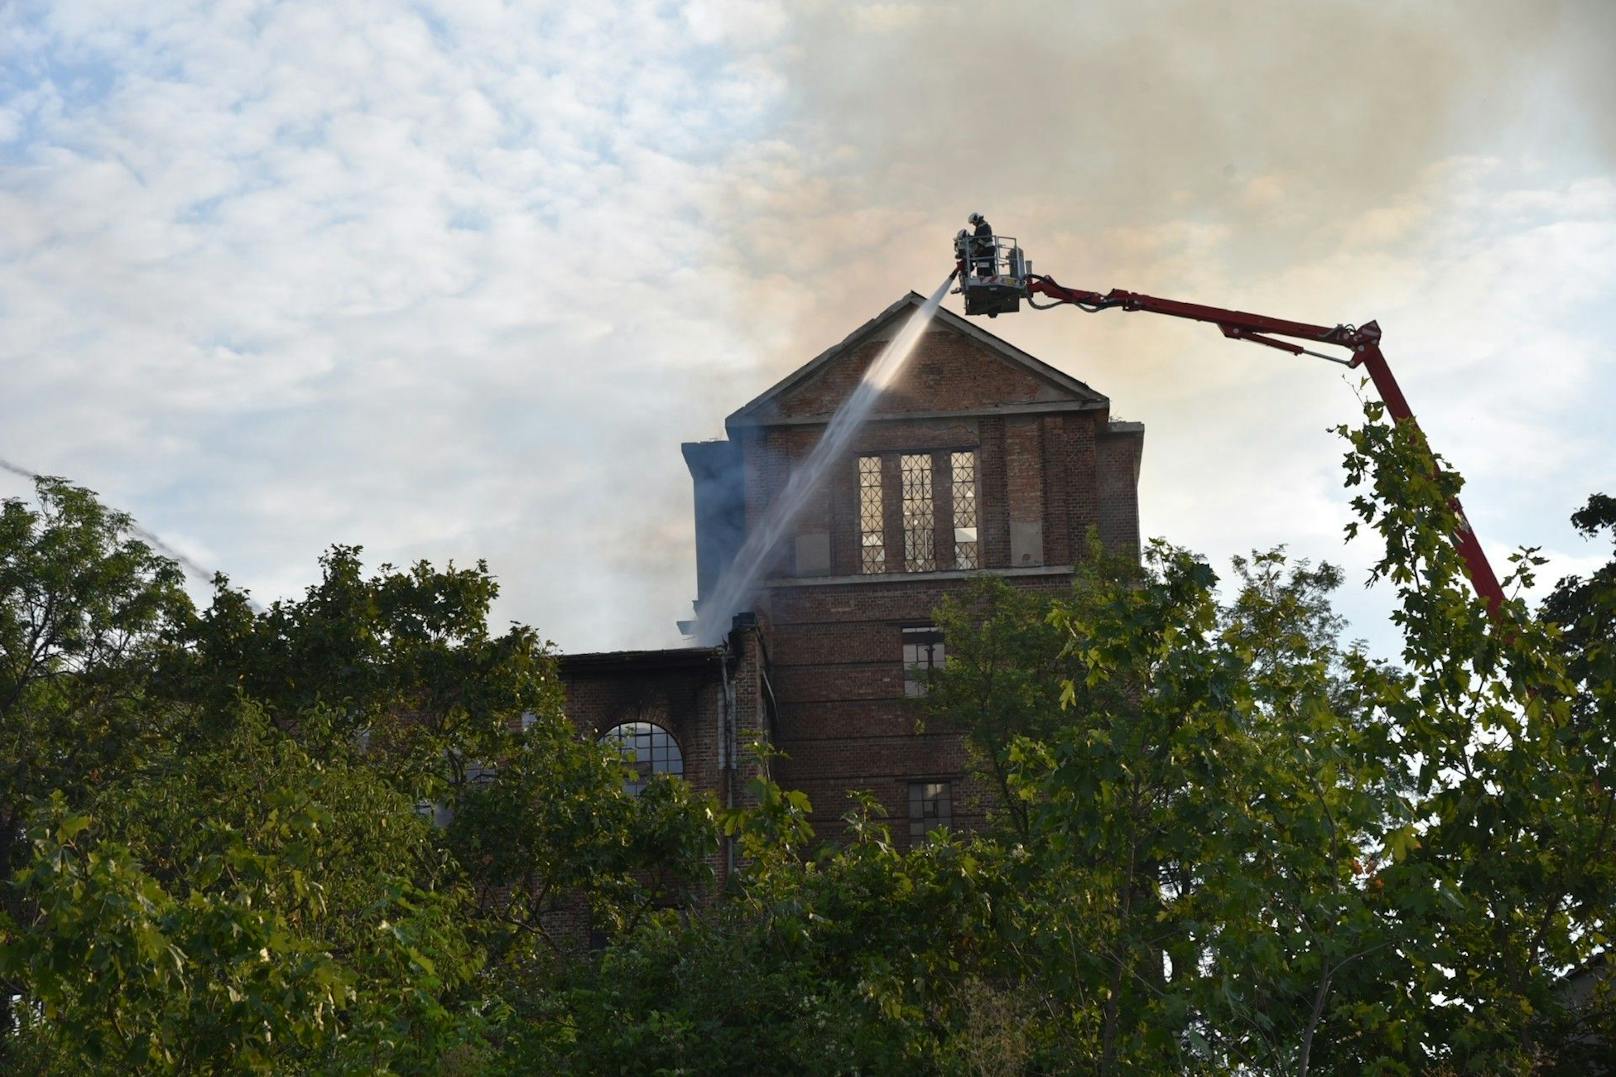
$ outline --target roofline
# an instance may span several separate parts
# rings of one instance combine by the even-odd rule
[[[627,669],[657,670],[701,668],[717,664],[725,658],[726,650],[722,647],[688,647],[651,650],[595,652],[557,655],[557,663],[561,674],[581,673],[618,672]]]
[[[865,420],[865,426],[887,422],[915,421],[964,417],[988,417],[1012,415],[1078,412],[1105,410],[1109,402],[1079,401],[1054,401],[975,407],[956,410],[938,411],[897,412],[874,415]],[[781,418],[764,418],[748,416],[733,420],[732,426],[736,428],[767,426],[824,425],[833,417],[830,413],[808,416],[797,416]]]
[[[919,307],[925,305],[926,298],[911,290],[837,343],[793,371],[726,417],[725,429],[740,426],[774,425],[771,420],[757,418],[756,413],[765,402],[805,380],[831,361],[867,340],[905,307]],[[1004,358],[1021,365],[1072,393],[1093,408],[1109,407],[1109,399],[1091,387],[947,309],[938,307],[935,317],[951,328],[984,345]],[[940,414],[959,415],[973,412],[949,412]],[[1071,410],[1046,406],[1046,410]]]
[[[707,471],[713,470],[713,461],[725,457],[735,458],[737,445],[733,441],[726,437],[723,438],[681,443],[681,455],[692,477],[697,477],[698,468]]]
[[[725,420],[726,429],[738,418],[756,409],[766,400],[804,379],[835,356],[861,342],[863,337],[871,333],[888,318],[905,306],[926,301],[912,290],[847,335],[843,340],[822,351],[807,363],[797,368],[731,413]]]

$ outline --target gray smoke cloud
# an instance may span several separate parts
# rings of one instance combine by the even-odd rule
[[[1434,162],[1456,155],[1566,156],[1580,146],[1595,155],[1616,149],[1616,85],[1606,60],[1616,41],[1616,6],[1599,0],[1456,2],[1413,5],[1331,0],[1325,2],[1158,0],[1126,5],[1040,1],[1014,4],[798,5],[772,56],[784,85],[780,135],[738,161],[715,215],[734,231],[734,247],[755,280],[754,308],[794,323],[790,346],[811,355],[829,310],[860,310],[898,290],[881,282],[925,280],[946,260],[946,241],[973,209],[1037,242],[1029,248],[1047,272],[1098,277],[1084,286],[1195,283],[1193,260],[1214,255],[1228,274],[1277,273],[1312,250],[1350,242],[1364,212],[1386,205],[1418,184]],[[789,293],[810,281],[816,303]]]
[[[1119,287],[1320,323],[1382,321],[1394,365],[1432,439],[1472,481],[1467,504],[1496,561],[1518,542],[1563,542],[1554,529],[1599,466],[1599,441],[1572,412],[1599,395],[1582,354],[1603,315],[1580,295],[1611,277],[1606,243],[1616,142],[1616,84],[1607,61],[1616,45],[1616,4],[1591,0],[1420,3],[1152,0],[1126,5],[1034,1],[1014,4],[795,4],[760,62],[779,78],[774,135],[738,152],[713,207],[759,344],[760,385],[774,380],[949,262],[949,240],[972,210],[1021,240],[1038,270],[1079,288]],[[1363,545],[1341,546],[1346,513],[1329,427],[1358,417],[1352,377],[1230,344],[1202,327],[1120,314],[1089,318],[1065,310],[979,323],[1111,395],[1115,416],[1145,420],[1149,431],[1141,489],[1143,527],[1219,558],[1270,542],[1361,569]],[[1345,595],[1349,616],[1364,626],[1385,622],[1379,599]],[[1535,489],[1507,485],[1522,465],[1499,459],[1501,447],[1533,462]],[[1513,415],[1498,402],[1532,401]]]

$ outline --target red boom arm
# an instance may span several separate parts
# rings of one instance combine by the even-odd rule
[[[1114,289],[1105,294],[1063,287],[1047,276],[1027,276],[1027,294],[1046,296],[1061,304],[1075,304],[1087,310],[1117,309],[1147,312],[1216,324],[1226,337],[1253,342],[1298,355],[1305,354],[1354,367],[1365,367],[1389,413],[1397,421],[1416,425],[1414,416],[1380,349],[1381,330],[1373,320],[1360,327],[1344,326],[1325,327],[1190,303],[1180,302]],[[1457,499],[1452,502],[1460,525],[1453,538],[1472,583],[1495,619],[1499,617],[1505,596],[1495,574]],[[1316,352],[1278,336],[1350,348],[1353,354],[1350,360]]]

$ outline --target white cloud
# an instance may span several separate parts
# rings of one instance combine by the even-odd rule
[[[97,486],[188,550],[268,595],[313,576],[313,555],[328,541],[365,541],[375,559],[493,555],[507,591],[502,609],[577,647],[669,640],[692,590],[689,544],[673,542],[683,480],[678,438],[710,433],[729,400],[693,400],[705,370],[738,368],[745,350],[720,283],[700,271],[711,256],[701,218],[729,138],[763,105],[756,72],[735,71],[676,14],[634,6],[440,7],[424,16],[405,6],[56,4],[2,16],[9,59],[32,79],[4,99],[5,115],[31,130],[0,182],[0,293],[3,453]],[[658,528],[654,560],[632,538]]]
[[[375,560],[488,558],[505,586],[500,614],[529,621],[570,649],[668,643],[693,591],[688,485],[677,442],[719,434],[721,416],[912,287],[927,291],[948,268],[947,241],[970,208],[1022,235],[1040,269],[1085,287],[1117,285],[1315,320],[1380,316],[1393,360],[1434,440],[1471,478],[1470,514],[1489,541],[1572,544],[1564,514],[1607,476],[1612,436],[1588,416],[1589,402],[1614,396],[1608,364],[1616,186],[1602,158],[1565,156],[1526,129],[1469,124],[1564,35],[1537,22],[1436,13],[1393,15],[1351,4],[1320,5],[1311,17],[1275,3],[1250,24],[1170,1],[1125,25],[1050,4],[993,13],[959,7],[704,2],[672,8],[644,3],[98,3],[64,0],[0,8],[0,456],[75,476],[265,597],[297,589],[327,542],[364,542]],[[1334,370],[1227,343],[1213,329],[1059,311],[988,326],[1111,394],[1117,414],[1146,420],[1145,525],[1216,556],[1288,539],[1300,554],[1368,563],[1335,541],[1345,512],[1328,425],[1352,419],[1357,403]],[[1380,89],[1343,79],[1341,40],[1376,43],[1391,74]],[[1557,93],[1573,94],[1581,67],[1568,63]]]

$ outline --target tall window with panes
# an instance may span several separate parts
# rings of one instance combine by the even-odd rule
[[[904,673],[904,695],[917,698],[926,694],[935,671],[943,667],[946,661],[944,635],[936,626],[902,627],[902,653]]]
[[[951,782],[913,782],[909,784],[909,830],[911,841],[918,844],[931,830],[951,826]]]
[[[905,571],[923,572],[936,570],[934,506],[932,480],[932,459],[930,454],[904,454],[901,458],[901,468]]]
[[[973,450],[950,453],[951,489],[953,512],[954,567],[961,569],[974,569],[980,567],[978,531],[976,468],[976,454]]]
[[[935,474],[932,453],[905,453],[899,457],[900,498],[903,526],[902,572],[930,572],[939,568],[938,542],[952,542],[953,568],[970,570],[982,567],[977,480],[978,454],[974,449],[946,453],[948,474]],[[868,575],[891,571],[885,549],[885,494],[883,460],[879,455],[858,456],[860,571]],[[945,483],[952,514],[952,530],[938,536],[934,483]],[[938,453],[936,459],[940,469],[944,454]]]
[[[861,572],[866,573],[881,573],[885,572],[884,503],[882,481],[882,462],[880,456],[859,456],[858,464],[861,547]]]

